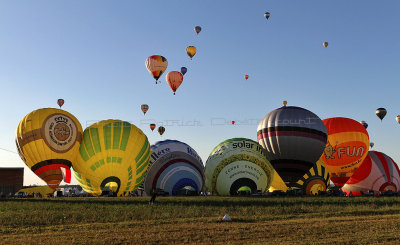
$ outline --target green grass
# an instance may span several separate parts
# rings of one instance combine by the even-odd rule
[[[119,244],[123,243],[134,244],[208,244],[212,243],[223,244],[338,244],[400,244],[400,198],[396,197],[284,197],[278,198],[262,197],[158,197],[154,206],[147,205],[149,198],[134,197],[136,198],[72,198],[38,199],[0,199],[0,244],[26,243],[61,244],[85,244],[89,243],[100,244]],[[233,222],[222,222],[221,218],[227,212],[231,217]]]

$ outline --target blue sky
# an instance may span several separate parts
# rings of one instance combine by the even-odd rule
[[[73,1],[28,0],[14,1],[0,2],[0,83],[2,92],[0,98],[0,134],[0,148],[15,151],[14,136],[18,122],[30,111],[45,107],[56,107],[58,97],[66,100],[63,108],[76,116],[84,128],[95,121],[112,118],[130,121],[142,129],[152,143],[164,139],[175,139],[190,144],[205,161],[213,148],[226,139],[236,137],[256,138],[257,123],[270,111],[281,106],[282,100],[287,100],[288,104],[307,108],[322,118],[341,116],[365,121],[369,124],[368,131],[376,149],[387,154],[400,164],[400,156],[398,140],[400,127],[394,119],[400,112],[399,88],[400,22],[399,16],[400,2],[396,0],[379,1],[359,0],[322,1],[318,0],[296,1],[174,1],[132,1],[128,0],[112,1],[99,0]],[[165,81],[165,74],[160,78],[161,84],[156,85],[145,67],[145,59],[154,53],[168,58],[169,65],[167,71],[179,70],[183,65],[189,69],[175,97]],[[0,149],[0,167],[24,166],[18,155]],[[162,137],[148,128],[148,121],[164,122],[167,131]],[[44,183],[26,168],[24,184]],[[382,123],[374,113],[378,107],[384,107],[389,111]],[[191,61],[184,51],[189,44],[197,47],[197,53]],[[145,102],[151,107],[144,117],[139,106]],[[198,36],[194,31],[196,24],[203,29]],[[266,10],[272,14],[268,21],[263,17]],[[324,41],[330,42],[328,48],[321,46]],[[250,74],[246,82],[244,74]],[[237,125],[229,125],[233,119]],[[181,126],[193,124],[197,126]]]

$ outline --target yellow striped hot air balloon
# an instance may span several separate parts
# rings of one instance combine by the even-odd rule
[[[73,163],[74,172],[75,176],[79,183],[85,191],[93,195],[100,195],[102,191],[109,188],[114,189],[118,196],[125,195],[139,187],[143,180],[144,175],[147,169],[150,155],[150,146],[146,135],[137,127],[127,122],[118,120],[105,120],[96,123],[86,128],[83,134],[83,138],[76,164]]]
[[[52,108],[42,108],[34,111],[25,116],[20,122],[17,128],[16,135],[16,145],[21,158],[29,168],[49,185],[52,189],[56,189],[61,181],[70,182],[70,169],[71,165],[76,159],[82,137],[82,127],[78,120],[71,114],[64,110]]]

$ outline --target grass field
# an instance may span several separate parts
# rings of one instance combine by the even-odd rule
[[[0,244],[7,244],[121,244],[280,244],[400,244],[400,197],[394,197],[258,197],[158,197],[154,206],[147,205],[149,198],[137,197],[133,198],[72,198],[38,199],[0,199]],[[221,218],[226,212],[232,217],[232,222],[220,222]]]

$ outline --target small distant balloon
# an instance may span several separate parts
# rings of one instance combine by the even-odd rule
[[[186,49],[186,51],[189,57],[192,59],[194,55],[195,55],[197,51],[196,47],[192,46],[188,46]]]
[[[359,122],[365,127],[366,130],[368,128],[368,124],[364,121]]]
[[[185,67],[181,67],[181,71],[182,75],[185,75],[187,71],[187,68]]]
[[[283,102],[284,107],[285,106],[287,105],[287,101],[285,99]]]
[[[373,142],[370,142],[370,147],[373,148],[374,144]]]
[[[270,13],[269,12],[265,12],[264,17],[268,20],[270,16]]]
[[[155,130],[156,124],[150,124],[150,128],[153,132],[154,128]]]
[[[142,112],[145,114],[146,114],[147,110],[148,112],[149,106],[146,104],[142,104],[141,107]]]
[[[233,126],[235,123],[235,121],[230,122],[232,123]]]
[[[379,108],[376,110],[376,114],[381,121],[382,121],[382,119],[386,116],[387,112],[388,111],[384,108]]]
[[[63,99],[62,99],[58,99],[57,102],[57,103],[61,109],[62,105],[63,107],[64,101]]]
[[[249,78],[249,75],[246,75],[244,76],[246,80]]]
[[[159,126],[158,129],[159,134],[162,135],[163,135],[164,131],[165,133],[165,128],[163,126]]]
[[[328,42],[323,42],[323,46],[326,48],[328,46]]]
[[[396,118],[396,120],[400,125],[400,116],[399,114]]]
[[[200,26],[197,26],[194,28],[196,33],[199,34],[202,29]]]

